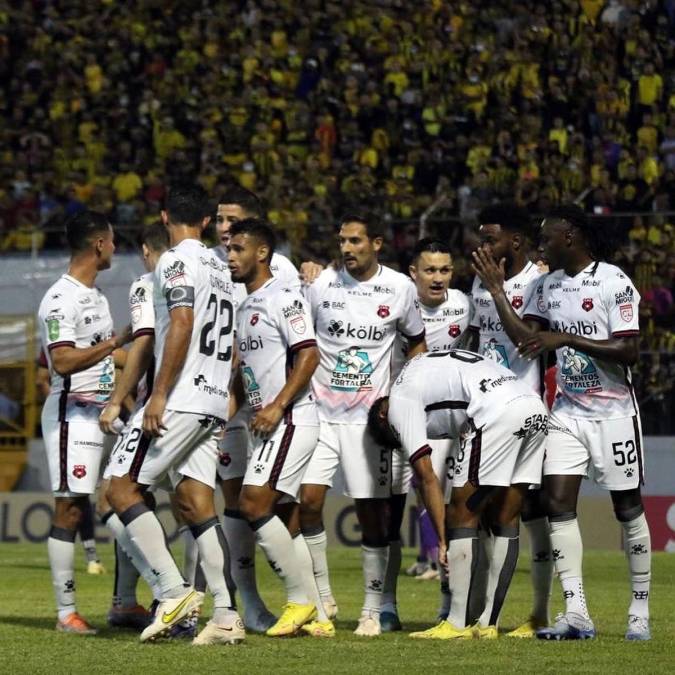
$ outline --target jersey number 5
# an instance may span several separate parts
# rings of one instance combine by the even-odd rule
[[[200,333],[199,352],[207,356],[212,356],[216,349],[216,339],[212,339],[210,335],[219,317],[225,312],[227,312],[227,316],[225,325],[221,327],[217,338],[218,348],[217,359],[221,361],[230,361],[232,354],[232,345],[228,346],[225,352],[220,351],[220,344],[222,337],[229,335],[231,333],[233,325],[233,305],[227,300],[222,298],[219,302],[215,293],[211,293],[207,306],[207,313],[213,305],[213,319],[205,323]]]

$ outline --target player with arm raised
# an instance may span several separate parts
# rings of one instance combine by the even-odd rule
[[[540,630],[536,635],[544,639],[585,639],[596,635],[586,604],[582,576],[583,547],[576,514],[580,482],[592,467],[596,483],[610,491],[615,513],[622,526],[632,588],[626,640],[650,640],[648,599],[651,573],[651,540],[639,489],[644,477],[640,419],[631,382],[630,366],[638,359],[638,311],[640,296],[630,280],[619,268],[604,262],[609,237],[575,205],[564,205],[552,210],[542,223],[540,251],[552,272],[542,277],[522,319],[516,316],[501,295],[494,298],[505,326],[523,357],[535,359],[549,351],[556,351],[558,393],[553,404],[544,470],[544,481],[555,566],[563,588],[566,608],[553,627]],[[500,273],[492,261],[477,257],[477,265],[488,285],[496,290]]]
[[[380,635],[381,630],[379,618],[388,553],[388,500],[392,493],[390,452],[376,445],[367,431],[367,413],[375,399],[386,393],[390,378],[390,363],[396,332],[401,333],[408,339],[408,357],[425,350],[424,327],[419,311],[414,286],[407,277],[379,264],[378,255],[383,243],[383,225],[373,213],[349,214],[342,218],[339,234],[342,268],[327,268],[307,290],[321,359],[312,384],[321,419],[319,441],[303,480],[301,503],[302,530],[312,553],[314,570],[323,603],[335,613],[335,604],[330,587],[326,555],[326,537],[322,520],[322,511],[326,493],[339,464],[344,477],[346,494],[355,500],[357,516],[362,529],[365,600],[356,634],[366,636]]]
[[[172,627],[199,610],[202,595],[186,584],[167,547],[161,524],[144,503],[143,492],[168,477],[174,486],[182,516],[197,541],[202,570],[214,599],[214,615],[192,644],[240,643],[245,637],[244,628],[234,606],[226,542],[214,506],[218,430],[227,418],[234,324],[233,290],[229,270],[199,239],[209,220],[209,203],[203,188],[181,184],[170,189],[162,219],[168,228],[172,247],[162,255],[156,267],[153,285],[156,323],[155,354],[157,365],[151,397],[130,422],[123,441],[117,444],[111,463],[113,476],[108,497],[129,535],[155,573],[161,590],[161,599],[153,621],[141,634],[141,641],[153,640],[169,633]]]
[[[95,285],[98,272],[109,268],[115,247],[113,231],[105,215],[85,210],[66,221],[65,232],[71,256],[68,272],[50,287],[40,304],[38,315],[42,343],[46,353],[52,387],[42,410],[42,426],[52,488],[55,498],[55,511],[48,540],[48,554],[58,610],[57,630],[70,633],[89,634],[97,632],[75,611],[74,542],[84,509],[91,508],[88,496],[95,492],[103,453],[103,434],[98,425],[99,413],[109,398],[114,382],[113,352],[130,340],[128,329],[115,337],[107,299]]]

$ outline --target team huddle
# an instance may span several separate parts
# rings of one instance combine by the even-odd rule
[[[137,628],[142,642],[189,637],[197,645],[241,643],[248,631],[274,636],[334,637],[338,602],[331,587],[322,512],[326,496],[338,473],[361,526],[364,601],[354,634],[369,637],[403,629],[397,607],[397,580],[401,565],[400,531],[407,494],[414,488],[438,538],[440,590],[436,625],[410,635],[417,639],[494,639],[518,557],[520,521],[529,533],[533,598],[531,614],[509,637],[561,640],[594,638],[596,632],[585,600],[577,501],[582,478],[588,476],[609,491],[623,532],[631,585],[626,640],[648,640],[651,545],[640,494],[643,460],[639,413],[630,382],[630,366],[638,359],[638,291],[618,268],[604,261],[603,239],[576,206],[558,207],[535,232],[526,211],[508,203],[491,206],[480,214],[480,245],[473,255],[474,283],[470,296],[449,287],[454,264],[446,243],[428,237],[416,243],[408,276],[378,263],[385,226],[367,210],[345,214],[338,227],[341,259],[326,268],[304,262],[300,272],[276,250],[276,238],[255,195],[238,187],[219,198],[216,227],[221,244],[210,250],[201,240],[211,216],[210,199],[200,187],[180,184],[169,191],[161,222],[143,229],[141,245],[147,273],[130,286],[130,327],[115,334],[106,297],[94,286],[98,272],[111,266],[113,231],[105,216],[85,210],[65,224],[72,260],[68,272],[48,290],[39,308],[39,324],[52,382],[41,420],[56,505],[48,548],[58,613],[57,630],[82,634],[97,632],[76,612],[73,543],[90,495],[99,490],[98,511],[115,538],[116,573],[109,625]],[[287,598],[279,617],[267,608],[257,589],[254,560],[256,542],[284,586]],[[157,489],[168,490],[185,544],[185,562],[179,570],[153,508]],[[562,585],[566,610],[550,622],[549,603],[554,570]],[[547,360],[555,360],[557,376],[550,409],[542,395]],[[140,575],[155,598],[149,611],[138,604],[135,589]],[[213,615],[199,632],[198,621],[206,592],[213,597]],[[213,503],[215,490],[222,490],[226,508],[222,522]],[[540,255],[550,273],[533,263],[536,240]],[[106,465],[107,438],[116,438]]]

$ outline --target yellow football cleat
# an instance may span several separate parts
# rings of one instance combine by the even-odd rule
[[[474,636],[475,639],[491,640],[498,639],[498,631],[497,626],[493,625],[486,626],[484,627],[477,623],[473,626]]]
[[[540,622],[531,617],[528,621],[506,634],[507,637],[526,639],[534,639],[536,636],[536,631],[547,626],[547,623]]]
[[[454,639],[465,640],[469,640],[474,638],[474,631],[472,627],[461,628],[457,628],[448,621],[442,621],[437,625],[424,631],[412,632],[409,637],[416,639],[429,639],[450,640]]]
[[[323,622],[316,620],[318,621],[312,621],[303,625],[301,629],[304,632],[313,637],[326,637],[330,638],[335,636],[336,633],[334,625],[331,620]]]
[[[313,620],[316,616],[316,607],[312,604],[301,604],[288,602],[283,608],[283,613],[275,624],[266,631],[265,635],[272,637],[278,637],[296,635],[303,625]]]
[[[104,575],[108,572],[100,561],[90,561],[87,565],[87,574],[94,575]]]

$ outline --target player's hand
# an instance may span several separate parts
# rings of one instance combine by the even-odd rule
[[[447,548],[447,543],[444,541],[439,541],[438,554],[438,560],[439,564],[444,570],[447,575],[448,571]]]
[[[315,281],[324,269],[323,265],[309,261],[305,261],[300,266],[300,278],[303,284],[310,285]]]
[[[152,437],[162,437],[162,430],[167,430],[162,422],[166,404],[166,397],[158,394],[152,394],[145,407],[143,419],[143,430],[146,435]]]
[[[130,324],[125,326],[123,330],[114,336],[115,344],[115,349],[120,348],[132,341],[133,337],[132,328]]]
[[[518,352],[524,358],[531,360],[538,357],[545,352],[554,351],[564,346],[565,342],[565,334],[547,331],[542,331],[518,344]]]
[[[114,423],[119,417],[121,410],[121,405],[115,403],[109,402],[102,411],[99,420],[99,426],[102,431],[107,434],[114,434],[118,433]]]
[[[269,436],[277,427],[283,416],[284,412],[284,408],[277,403],[273,402],[266,406],[255,414],[251,420],[250,425],[250,429],[254,436],[263,437]]]
[[[479,246],[473,253],[473,262],[471,266],[473,270],[481,280],[483,285],[490,294],[494,296],[503,291],[503,287],[505,279],[505,258],[501,259],[497,265],[492,256],[487,249]]]

